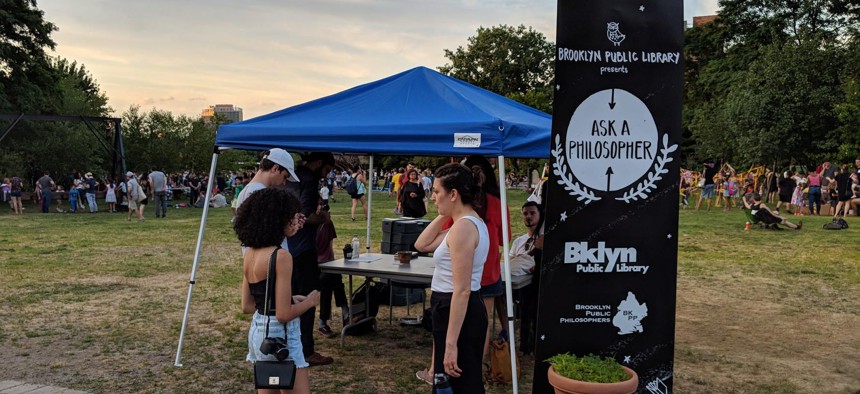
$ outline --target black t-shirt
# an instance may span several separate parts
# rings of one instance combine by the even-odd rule
[[[791,178],[781,178],[779,181],[779,194],[782,198],[782,202],[789,202],[794,190],[796,186],[796,182]]]
[[[836,175],[835,179],[837,187],[837,194],[842,197],[846,197],[850,198],[852,194],[851,185],[852,187],[852,182],[850,178],[850,173],[847,172]]]
[[[300,181],[301,182],[287,182],[286,189],[293,192],[299,200],[301,204],[301,211],[306,217],[310,217],[316,210],[319,197],[318,187],[320,176],[316,174],[305,166],[298,166],[295,171]],[[315,238],[316,238],[317,227],[306,223],[305,226],[294,235],[288,238],[289,251],[294,256],[309,250],[316,250]]]
[[[405,216],[416,217],[422,217],[426,215],[426,209],[423,201],[425,194],[425,192],[421,183],[406,182],[400,189],[400,195],[402,196],[403,210]],[[409,193],[415,193],[417,197],[410,197]]]
[[[87,179],[85,182],[88,187],[84,188],[86,189],[86,194],[95,194],[96,192],[96,183],[94,179]]]
[[[822,186],[826,186],[830,184],[828,178],[832,179],[836,179],[834,177],[838,169],[836,167],[832,166],[822,172]]]
[[[709,185],[714,184],[714,177],[719,171],[719,169],[715,167],[710,167],[706,166],[705,169],[703,176],[705,181],[704,180],[704,185]]]

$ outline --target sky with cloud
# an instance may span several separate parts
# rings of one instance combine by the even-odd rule
[[[246,119],[327,95],[417,66],[438,67],[446,62],[442,50],[460,47],[481,27],[523,24],[543,33],[551,41],[555,41],[556,1],[542,0],[459,0],[326,0],[306,1],[280,0],[187,2],[166,0],[128,1],[85,0],[39,0],[38,7],[45,12],[45,18],[60,28],[52,35],[57,44],[56,55],[83,63],[110,99],[109,104],[119,115],[134,104],[145,110],[156,108],[180,114],[196,115],[209,105],[228,103],[242,107]],[[685,18],[716,13],[718,0],[684,0]]]

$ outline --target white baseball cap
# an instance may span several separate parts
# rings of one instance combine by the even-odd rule
[[[267,159],[277,164],[282,168],[288,171],[290,176],[286,179],[292,182],[299,182],[299,178],[297,176],[294,171],[294,161],[291,155],[286,151],[279,148],[271,149],[267,155],[262,158]]]

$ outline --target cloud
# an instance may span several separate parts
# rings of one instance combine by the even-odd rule
[[[143,100],[143,104],[148,105],[159,103],[171,102],[177,100],[172,96],[168,96],[170,97],[154,98],[147,98]]]
[[[441,1],[411,0],[323,0],[304,2],[265,0],[250,2],[212,0],[202,8],[198,3],[155,0],[144,2],[109,2],[105,0],[41,0],[38,5],[45,13],[45,18],[60,27],[52,36],[57,43],[57,54],[84,64],[108,95],[111,107],[123,110],[132,104],[159,105],[172,112],[197,115],[203,107],[219,103],[231,103],[243,108],[248,118],[338,92],[356,85],[374,81],[419,65],[435,68],[447,62],[442,51],[464,45],[480,26],[525,25],[543,33],[549,41],[555,41],[557,2],[548,0],[457,0]],[[718,0],[684,0],[686,20],[693,16],[712,14],[716,9]]]

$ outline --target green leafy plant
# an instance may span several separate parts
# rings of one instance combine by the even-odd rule
[[[622,369],[621,365],[616,361],[609,357],[602,358],[591,354],[581,357],[567,353],[558,354],[546,360],[550,363],[558,374],[567,378],[585,382],[604,383],[615,383],[625,381],[630,379],[630,375]]]

